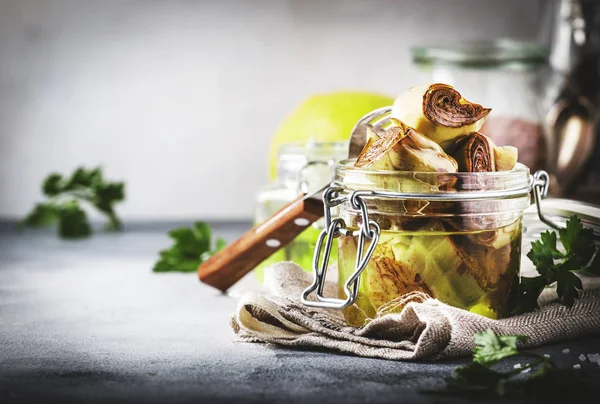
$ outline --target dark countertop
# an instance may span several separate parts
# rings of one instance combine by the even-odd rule
[[[227,317],[235,310],[236,300],[198,282],[194,274],[152,274],[151,267],[158,251],[171,244],[165,234],[174,224],[132,225],[124,232],[113,234],[98,233],[85,241],[61,241],[50,231],[27,231],[17,234],[7,222],[0,225],[0,403],[59,402],[344,402],[464,402],[422,394],[420,390],[443,386],[443,380],[461,360],[437,363],[404,363],[312,351],[299,351],[257,344],[233,343]],[[577,355],[600,352],[600,337],[540,348],[535,351],[550,354],[564,368],[578,363],[598,376],[598,365],[578,361]],[[214,223],[214,232],[230,241],[249,227],[249,223]],[[569,354],[560,353],[565,348],[571,349]],[[593,388],[600,390],[598,382]]]

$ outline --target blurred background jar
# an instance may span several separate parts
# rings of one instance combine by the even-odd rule
[[[493,41],[467,42],[446,46],[417,46],[412,48],[413,62],[419,70],[419,82],[440,82],[455,86],[466,99],[473,100],[486,107],[492,107],[492,111],[481,131],[499,145],[513,145],[519,149],[519,161],[534,171],[544,167],[545,147],[543,124],[544,111],[540,101],[543,83],[542,78],[547,66],[548,50],[546,46],[534,43],[503,39]]]
[[[347,141],[339,142],[310,142],[290,143],[282,145],[278,151],[275,180],[260,190],[256,195],[254,223],[258,224],[262,223],[285,205],[305,193],[315,192],[332,180],[334,162],[347,158],[348,146]],[[272,263],[284,261],[294,261],[307,271],[311,271],[314,249],[319,234],[323,227],[323,220],[319,220],[310,226],[293,241],[276,252],[255,269],[255,274],[261,282],[264,275],[264,268]],[[338,259],[332,256],[332,260]]]

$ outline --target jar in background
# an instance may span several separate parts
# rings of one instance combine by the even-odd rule
[[[530,204],[531,179],[528,168],[519,163],[512,171],[473,173],[446,173],[379,171],[355,168],[352,160],[346,160],[337,165],[332,186],[334,203],[328,202],[332,196],[330,190],[325,194],[327,206],[338,205],[338,218],[332,220],[331,234],[338,239],[338,295],[346,320],[350,325],[359,326],[379,314],[398,309],[395,299],[413,291],[419,291],[450,305],[491,318],[500,318],[506,315],[510,290],[519,280],[523,212]]]
[[[279,150],[278,155],[276,180],[258,192],[255,203],[255,224],[260,224],[270,217],[276,212],[303,193],[315,192],[331,181],[334,163],[347,157],[348,149],[348,142],[308,142],[306,143],[291,143],[283,145]],[[257,267],[255,271],[258,279],[262,281],[265,267],[274,263],[282,261],[294,261],[307,271],[311,271],[314,248],[324,222],[321,220],[316,222],[305,230],[293,241],[279,250]]]
[[[492,111],[480,131],[491,138],[499,145],[511,145],[519,148],[519,161],[533,170],[544,168],[545,150],[545,140],[542,122],[545,112],[541,101],[542,87],[542,78],[548,59],[548,48],[542,45],[503,39],[489,42],[471,42],[461,43],[454,46],[419,46],[412,49],[413,62],[419,69],[422,75],[421,81],[446,83],[461,89],[461,93],[466,99],[475,100],[484,107],[493,106]]]

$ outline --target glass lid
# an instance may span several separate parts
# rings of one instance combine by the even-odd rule
[[[521,67],[542,65],[547,63],[549,52],[547,46],[538,43],[521,41],[509,39],[500,39],[491,41],[474,41],[433,45],[416,46],[412,48],[413,62],[422,67],[440,64],[453,65],[463,67],[483,68],[504,67]]]

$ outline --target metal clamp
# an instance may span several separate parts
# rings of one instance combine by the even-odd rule
[[[547,196],[549,185],[549,174],[541,169],[533,175],[528,185],[521,188],[512,190],[472,192],[467,195],[456,193],[425,194],[375,191],[354,191],[347,197],[341,195],[343,188],[339,187],[329,187],[323,194],[326,227],[320,234],[316,243],[312,266],[314,276],[312,284],[304,290],[301,296],[301,302],[305,305],[311,307],[341,309],[351,306],[357,300],[360,281],[360,276],[368,264],[378,242],[381,231],[379,226],[376,222],[369,219],[367,206],[364,197],[392,198],[408,200],[421,199],[436,199],[455,201],[468,201],[524,196],[533,191],[539,217],[542,222],[555,229],[561,228],[543,214],[540,201]],[[358,237],[356,262],[354,271],[344,284],[343,289],[346,295],[346,299],[327,298],[323,294],[328,264],[334,239],[343,235]],[[347,229],[344,220],[340,218],[331,219],[331,208],[347,201],[353,209],[361,213],[356,215],[361,221],[358,230],[351,232]],[[309,295],[315,291],[316,301],[308,299]],[[368,238],[370,242],[365,251],[365,245]],[[323,256],[321,260],[321,251],[324,247]]]
[[[538,216],[541,221],[548,226],[554,229],[559,230],[562,228],[548,218],[545,215],[542,211],[541,200],[547,196],[549,185],[550,180],[549,176],[547,172],[542,170],[538,170],[533,176],[532,187],[537,210]]]
[[[331,208],[345,202],[346,198],[338,196],[341,189],[330,187],[325,191],[324,197],[326,227],[320,234],[316,243],[313,261],[313,272],[314,276],[312,284],[304,290],[301,296],[301,300],[304,305],[311,307],[342,309],[351,306],[357,299],[360,282],[360,275],[366,267],[371,257],[379,239],[380,229],[377,223],[369,220],[366,204],[360,196],[352,194],[350,198],[351,204],[363,212],[363,219],[359,230],[351,233],[346,227],[344,220],[340,218],[331,219]],[[343,288],[347,299],[328,298],[323,295],[328,265],[334,239],[342,235],[347,236],[358,236],[358,241],[356,263],[356,268],[354,272],[346,281]],[[309,295],[314,291],[318,301],[308,300]],[[365,252],[366,239],[370,239],[370,244]],[[323,257],[321,260],[321,252],[324,243]]]

